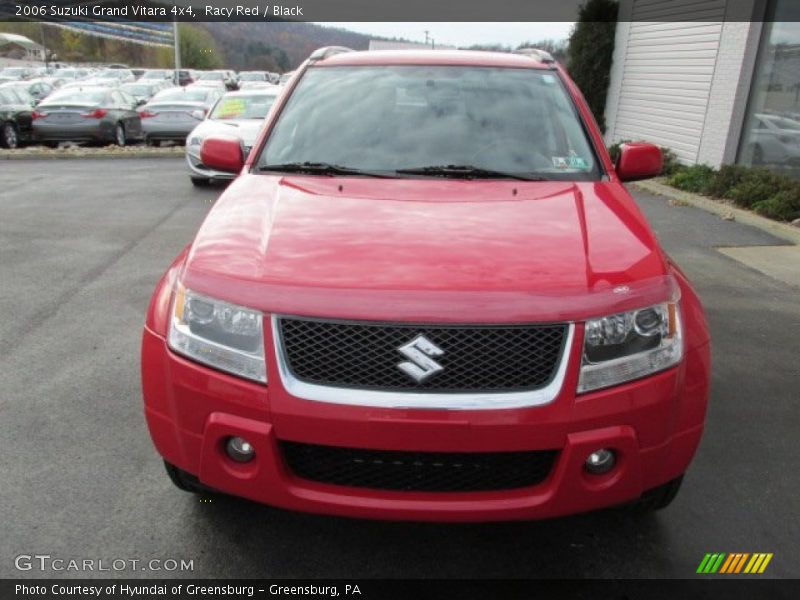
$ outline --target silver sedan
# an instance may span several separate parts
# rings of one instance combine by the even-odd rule
[[[148,144],[153,145],[158,145],[163,141],[177,141],[182,143],[190,132],[203,120],[210,109],[223,93],[219,88],[186,86],[166,89],[158,93],[146,104],[139,111],[143,128]]]

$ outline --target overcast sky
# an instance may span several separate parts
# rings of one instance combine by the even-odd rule
[[[551,22],[533,23],[487,22],[479,23],[467,22],[463,23],[385,22],[381,23],[361,22],[326,22],[319,25],[341,28],[382,37],[396,37],[421,42],[425,41],[425,30],[429,30],[429,35],[438,43],[457,46],[469,46],[475,44],[500,44],[510,46],[516,46],[525,41],[539,41],[545,39],[561,40],[567,38],[573,23]]]

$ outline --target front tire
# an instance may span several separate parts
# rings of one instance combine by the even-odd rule
[[[198,187],[207,187],[211,185],[211,180],[204,178],[190,177],[191,182],[193,186]]]
[[[2,132],[2,136],[0,139],[4,148],[11,149],[15,149],[19,147],[19,139],[15,124],[8,122],[3,125]]]
[[[644,514],[664,509],[672,503],[676,497],[680,489],[684,475],[681,476],[658,487],[647,491],[641,496],[639,500],[633,503],[631,507],[636,513]]]
[[[164,466],[171,481],[176,487],[185,492],[199,494],[213,492],[213,490],[200,483],[197,477],[164,460]]]

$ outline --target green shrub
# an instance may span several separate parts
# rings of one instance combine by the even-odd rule
[[[729,191],[740,183],[751,169],[751,168],[738,165],[723,165],[715,175],[705,193],[711,196],[719,198],[729,198]]]
[[[626,141],[620,141],[608,146],[608,152],[613,163],[616,164],[620,154],[621,150],[621,145]]]
[[[791,221],[800,217],[800,184],[795,184],[794,189],[780,191],[767,199],[754,203],[752,207],[756,212],[764,216],[777,220]]]
[[[706,165],[694,165],[679,169],[677,172],[668,179],[668,184],[679,189],[695,193],[703,193],[710,183],[714,176],[714,170],[710,167]]]
[[[570,75],[581,90],[601,130],[605,132],[604,113],[613,55],[618,8],[617,0],[588,0],[578,9],[578,19],[570,35],[567,52]]]
[[[662,171],[662,175],[667,176],[675,175],[678,171],[684,168],[684,165],[679,162],[675,153],[670,148],[664,147],[660,148],[662,154],[663,164]]]
[[[752,210],[766,217],[778,220],[789,221],[800,218],[800,182],[765,168],[734,165],[724,165],[717,171],[706,165],[685,166],[678,163],[674,154],[667,148],[661,148],[664,159],[663,174],[668,175],[667,184],[685,191],[731,200],[738,206]]]
[[[729,199],[739,206],[747,208],[751,208],[754,204],[765,201],[779,192],[797,187],[798,183],[783,176],[778,175],[766,169],[760,168],[752,168],[746,170],[737,184],[723,193],[721,197]]]

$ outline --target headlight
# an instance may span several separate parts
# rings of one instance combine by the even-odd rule
[[[659,304],[641,309],[586,321],[583,355],[578,387],[578,393],[607,387],[638,378],[669,368],[680,362],[683,353],[682,334],[679,306],[677,302]]]
[[[264,383],[267,381],[264,351],[263,326],[263,313],[194,293],[179,285],[173,305],[168,340],[169,346],[176,352],[199,362],[229,373]]]

